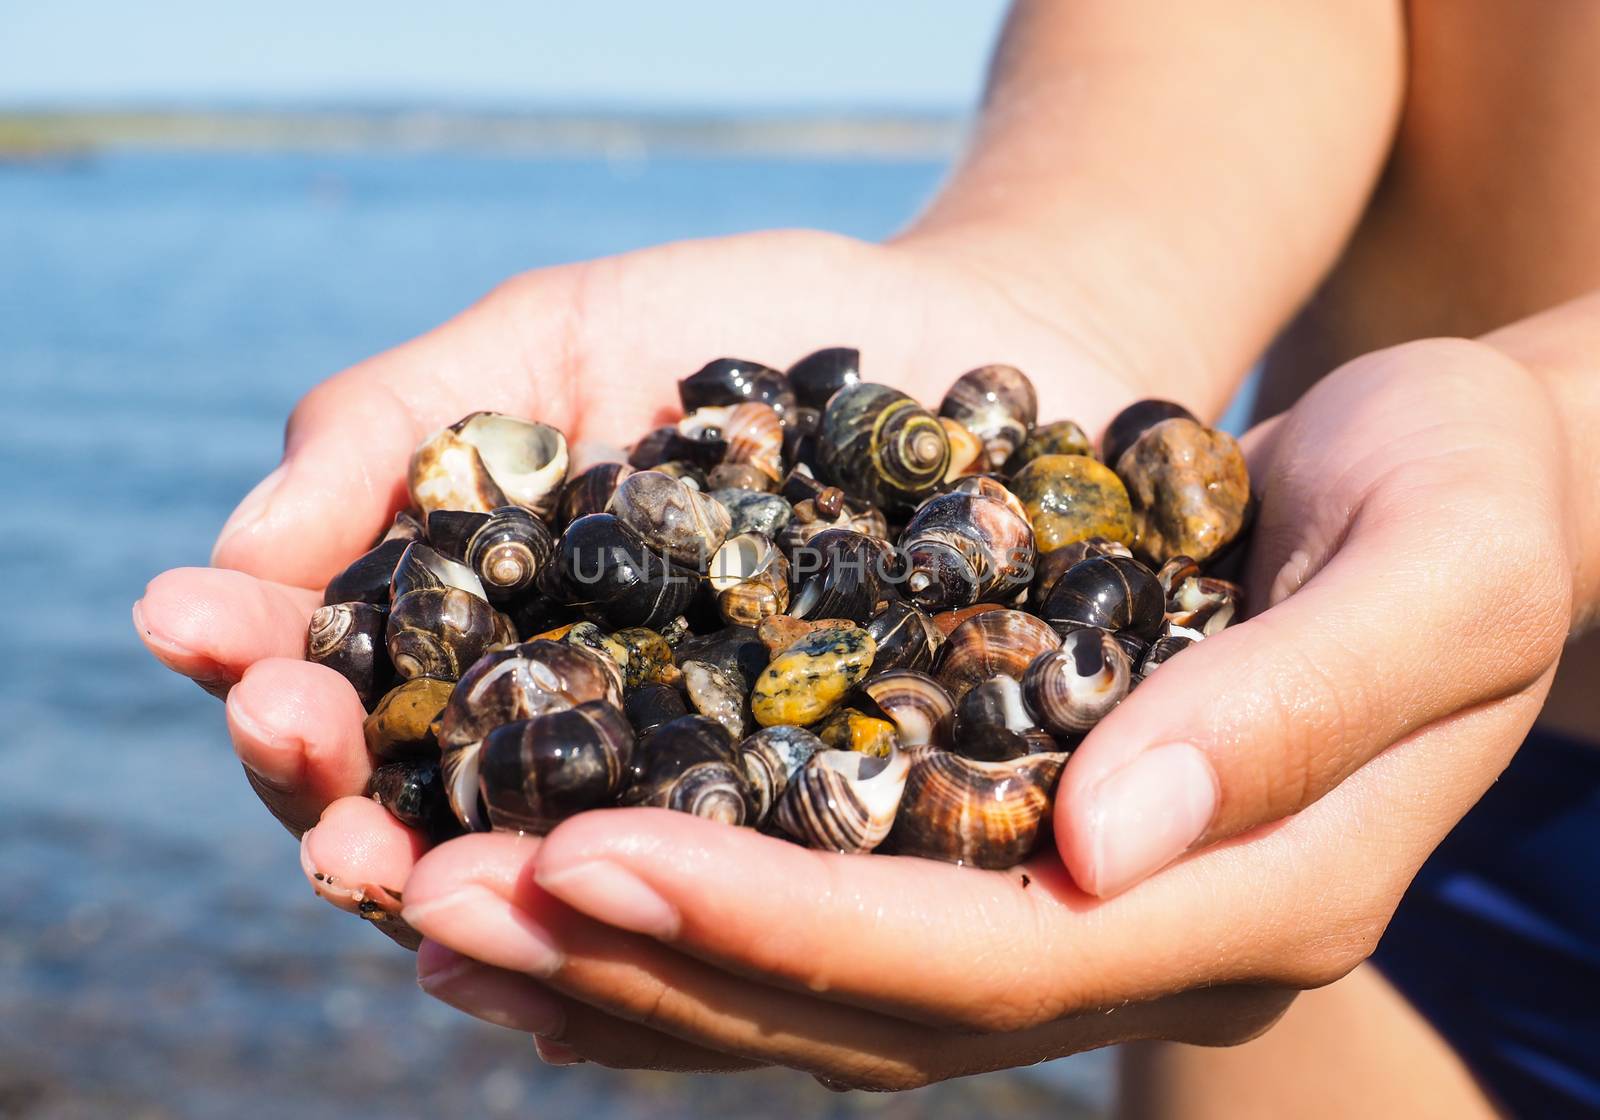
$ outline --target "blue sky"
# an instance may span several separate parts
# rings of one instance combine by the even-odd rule
[[[0,103],[186,101],[416,101],[650,108],[850,108],[959,109],[971,103],[980,86],[985,60],[1006,5],[1004,0],[626,0],[552,2],[481,0],[417,3],[406,0],[275,0],[270,4],[172,0],[145,5],[119,0],[25,0],[0,7]]]

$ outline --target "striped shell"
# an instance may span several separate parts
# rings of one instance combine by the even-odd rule
[[[1000,470],[1026,438],[1037,420],[1037,397],[1031,381],[1020,370],[1008,365],[992,364],[969,371],[955,381],[941,402],[939,413],[960,423],[982,442],[984,449],[983,469]]]
[[[1039,654],[1058,648],[1061,640],[1048,624],[1035,617],[1016,610],[998,609],[975,614],[955,628],[946,640],[935,677],[957,701],[974,685],[998,675],[1005,675],[1020,679],[1028,667]]]
[[[854,496],[892,512],[912,508],[941,485],[950,463],[950,441],[938,419],[906,394],[886,386],[864,382],[841,389],[828,401],[818,438],[820,476]]]
[[[900,537],[899,546],[909,566],[903,592],[920,608],[934,612],[966,607],[975,602],[1009,599],[1026,587],[1033,568],[1033,532],[1029,521],[1008,505],[994,498],[968,493],[949,493],[935,496],[920,507]]]
[[[872,851],[889,835],[905,786],[908,763],[906,752],[895,752],[886,758],[849,751],[825,750],[813,754],[791,779],[774,812],[774,822],[783,832],[811,848],[851,853]]]
[[[1100,629],[1084,628],[1067,633],[1060,649],[1042,654],[1030,665],[1022,681],[1023,696],[1032,715],[1049,731],[1062,737],[1087,733],[1127,695],[1132,683],[1132,667],[1127,653],[1111,634]]]
[[[770,405],[752,401],[739,404],[702,407],[684,417],[678,424],[678,433],[697,444],[706,445],[717,443],[725,445],[718,461],[722,463],[751,465],[775,481],[782,477],[783,426],[779,415]]]
[[[731,522],[728,511],[722,504],[677,478],[656,470],[635,472],[620,481],[605,510],[631,530],[647,545],[674,563],[703,572],[710,558],[722,544]]]
[[[1041,753],[999,762],[978,761],[932,747],[911,750],[905,789],[893,827],[891,843],[897,853],[990,869],[1010,868],[1024,861],[1035,851],[1052,804],[1054,789],[1067,757],[1064,753]]]

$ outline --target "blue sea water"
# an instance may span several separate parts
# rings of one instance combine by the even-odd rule
[[[722,1080],[543,1068],[524,1038],[464,1019],[414,988],[410,955],[311,896],[291,841],[252,799],[230,751],[219,703],[158,667],[135,641],[128,610],[152,575],[169,566],[202,563],[229,508],[277,461],[283,420],[296,399],[325,375],[432,326],[519,270],[680,238],[796,224],[874,238],[892,231],[933,189],[943,169],[934,163],[705,159],[561,160],[452,155],[224,155],[117,153],[56,167],[0,166],[0,465],[8,529],[0,549],[0,585],[6,592],[0,707],[7,724],[0,789],[0,1116],[262,1117],[377,1115],[591,1116],[794,1115],[1083,1115],[1104,1109],[1109,1064],[1103,1054],[1071,1059],[1024,1074],[994,1075],[886,1100],[829,1094],[801,1075],[762,1074]]]

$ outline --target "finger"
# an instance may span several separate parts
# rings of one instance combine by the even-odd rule
[[[612,1068],[647,1069],[680,1072],[733,1072],[757,1068],[759,1063],[693,1046],[673,1037],[606,1014],[556,992],[520,973],[485,965],[433,941],[423,941],[417,958],[418,984],[428,994],[482,1021],[535,1035],[541,1042],[558,1044],[554,1047],[541,1047],[541,1058],[550,1052]]]
[[[1283,992],[1233,990],[1116,1007],[1008,1035],[979,1035],[928,1028],[803,994],[748,981],[679,954],[658,943],[584,918],[538,889],[528,873],[535,847],[508,837],[484,836],[444,844],[419,865],[408,886],[407,919],[428,937],[487,964],[529,975],[606,1013],[678,1037],[693,1045],[798,1068],[850,1086],[881,1089],[908,1088],[953,1076],[1032,1062],[1135,1037],[1179,1037],[1206,1042],[1258,1030],[1287,1003]],[[1207,1005],[1208,1014],[1197,1014],[1195,1002]]]
[[[362,731],[365,712],[350,682],[333,670],[310,662],[269,657],[251,666],[228,694],[226,706],[228,725],[235,749],[258,795],[277,818],[297,836],[315,824],[329,804],[343,797],[364,795],[372,770]]]
[[[260,580],[242,573],[205,568],[178,568],[161,573],[148,584],[144,597],[132,607],[135,630],[152,654],[165,665],[221,698],[254,662],[269,657],[303,657],[310,614],[320,605],[320,597],[313,592]]]
[[[301,867],[316,894],[338,908],[374,921],[399,920],[407,877],[429,846],[425,835],[402,824],[373,799],[351,795],[329,804],[316,825],[301,836]]]

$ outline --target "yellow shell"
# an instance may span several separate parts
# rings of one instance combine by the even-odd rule
[[[1132,505],[1124,484],[1112,470],[1096,460],[1084,455],[1043,455],[1029,462],[1013,477],[1010,488],[1021,502],[1034,528],[1036,550],[1041,554],[1094,536],[1126,544],[1133,543],[1135,529]]]
[[[871,635],[857,626],[821,626],[775,656],[758,677],[750,697],[752,715],[763,726],[793,725],[803,726],[815,723],[839,705],[849,691],[867,675],[876,653],[876,644]]]
[[[835,711],[813,729],[828,748],[849,750],[878,757],[887,757],[898,745],[897,725],[887,720],[875,718],[853,708],[843,708]]]

